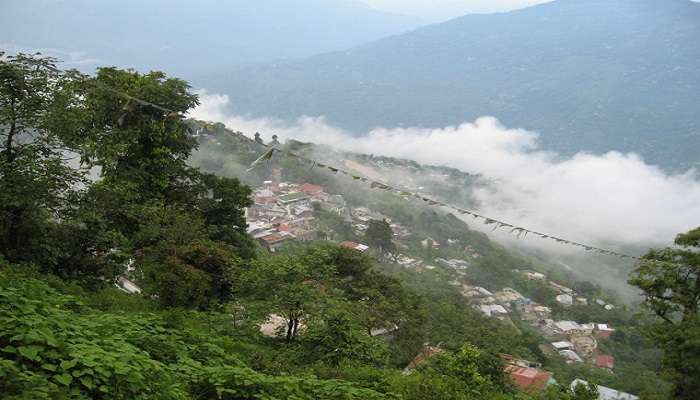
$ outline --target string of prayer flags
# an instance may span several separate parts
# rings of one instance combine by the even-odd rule
[[[266,160],[267,160],[271,159],[273,154],[274,154],[275,148],[271,148],[268,150],[261,156],[253,162],[247,170],[247,172],[251,172],[253,170],[261,163]]]
[[[390,189],[390,187],[384,184],[377,182],[373,181],[370,186],[373,190],[375,188],[386,190]]]
[[[359,180],[363,182],[371,182],[371,188],[390,189],[407,196],[413,196],[422,200],[431,205],[443,206],[454,210],[463,215],[471,215],[476,219],[480,218],[485,219],[485,225],[496,224],[494,230],[503,227],[512,227],[510,233],[515,233],[518,237],[532,233],[544,239],[553,240],[559,243],[580,247],[586,250],[627,259],[632,259],[642,261],[642,257],[637,257],[570,241],[549,235],[514,226],[494,219],[485,217],[473,212],[424,197],[420,194],[396,189],[388,185],[373,181],[363,177],[351,174],[341,169],[325,165],[298,155],[292,152],[275,148],[250,138],[238,132],[233,134],[234,137],[269,148],[265,153],[252,163],[247,172],[251,171],[263,161],[271,159],[275,151],[282,152],[292,157],[312,163],[321,167],[326,167],[335,173],[339,172],[351,176],[353,180]],[[126,107],[132,101],[142,106],[148,106],[164,112],[167,118],[185,118],[181,113],[130,95],[124,92],[114,89],[98,81],[92,81],[98,86],[128,100]],[[117,123],[122,126],[127,115],[125,114],[118,118]]]

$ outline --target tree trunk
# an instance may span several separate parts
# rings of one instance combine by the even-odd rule
[[[292,317],[291,316],[287,322],[286,342],[287,343],[291,343],[291,342],[293,339],[293,321],[294,321]]]
[[[293,326],[292,341],[295,338],[298,330],[299,320],[298,318],[295,318],[293,322]]]
[[[12,187],[14,178],[12,177],[14,169],[13,166],[15,159],[15,155],[13,147],[13,141],[17,131],[15,107],[17,99],[13,97],[10,104],[10,126],[4,146],[5,156],[5,164],[2,178],[9,187]],[[6,221],[1,244],[3,252],[10,252],[10,258],[14,255],[12,249],[18,248],[21,242],[17,229],[22,211],[16,206],[10,206],[4,211],[10,214]]]

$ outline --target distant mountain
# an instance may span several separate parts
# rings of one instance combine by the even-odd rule
[[[422,23],[416,18],[377,11],[356,0],[130,0],[108,1],[82,0],[23,0],[0,2],[0,49],[31,49],[42,48],[80,66],[108,65],[131,66],[141,69],[161,69],[186,77],[212,72],[218,68],[286,58],[298,58],[354,46],[414,28]]]
[[[240,112],[258,116],[273,116],[288,119],[304,115],[325,115],[330,122],[360,133],[374,127],[415,126],[439,127],[471,120],[484,115],[496,116],[507,125],[541,132],[544,146],[568,154],[581,150],[600,152],[611,150],[636,151],[652,162],[675,168],[697,164],[700,159],[700,4],[684,0],[558,0],[554,2],[506,13],[466,16],[345,51],[316,56],[305,60],[229,71],[197,82],[209,89],[228,93]]]

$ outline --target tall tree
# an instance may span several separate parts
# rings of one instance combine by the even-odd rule
[[[56,113],[55,94],[72,75],[59,72],[55,67],[55,60],[38,55],[27,55],[5,56],[0,52],[0,157],[0,251],[7,259],[18,261],[39,260],[48,258],[46,238],[50,224],[60,220],[82,176],[81,172],[67,163],[71,153],[56,133],[60,130],[52,116]]]
[[[284,317],[286,321],[285,336],[288,343],[294,341],[303,320],[307,320],[317,314],[325,298],[322,294],[326,287],[325,282],[330,273],[328,266],[318,257],[312,254],[308,255],[293,254],[258,260],[253,261],[251,268],[245,272],[243,281],[250,298],[254,298],[262,301],[270,312]]]
[[[650,250],[643,258],[638,267],[631,275],[630,283],[640,288],[645,298],[645,304],[661,321],[649,327],[648,332],[660,345],[664,350],[664,364],[667,368],[674,384],[674,399],[700,399],[700,334],[700,228],[685,233],[678,235],[674,242],[675,246],[657,250]]]
[[[365,235],[366,235],[366,239],[369,245],[377,249],[379,254],[383,256],[387,254],[394,254],[396,251],[396,246],[393,241],[393,231],[389,224],[386,220],[370,220]]]

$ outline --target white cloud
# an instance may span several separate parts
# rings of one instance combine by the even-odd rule
[[[204,93],[201,98],[203,104],[191,113],[198,118],[223,122],[232,129],[250,133],[259,131],[268,139],[274,132],[282,138],[293,138],[331,145],[341,149],[413,159],[419,162],[454,167],[466,172],[478,173],[493,180],[493,184],[474,193],[484,214],[533,229],[588,243],[602,245],[610,243],[656,245],[670,242],[676,234],[700,226],[700,178],[695,170],[680,174],[669,174],[657,167],[647,164],[635,154],[624,154],[612,151],[601,155],[581,153],[567,159],[539,148],[537,133],[502,126],[495,118],[485,117],[459,126],[436,129],[375,129],[363,137],[352,137],[342,130],[327,124],[323,118],[303,117],[291,125],[272,119],[251,119],[233,115],[228,111],[229,97]]]
[[[5,50],[9,54],[25,53],[29,54],[40,53],[45,56],[55,57],[60,62],[60,66],[67,68],[77,68],[90,66],[94,66],[99,63],[99,59],[88,56],[87,53],[80,51],[75,51],[52,48],[35,48],[22,46],[12,43],[0,43],[0,48]]]

